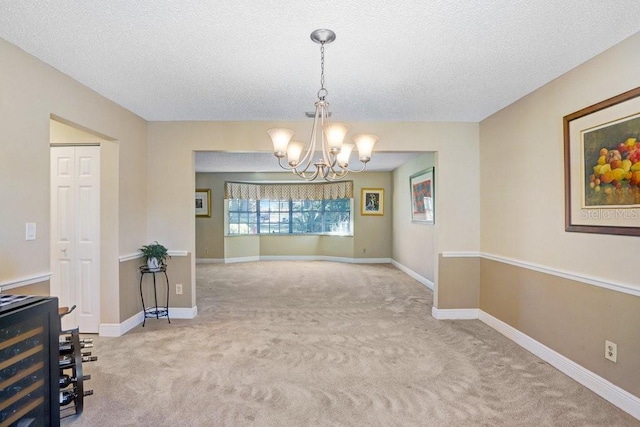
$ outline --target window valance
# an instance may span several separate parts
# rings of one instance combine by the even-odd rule
[[[353,181],[346,181],[342,182],[320,183],[309,184],[271,183],[266,184],[258,183],[225,182],[225,199],[248,199],[259,200],[263,199],[280,200],[315,200],[332,199],[353,198]]]

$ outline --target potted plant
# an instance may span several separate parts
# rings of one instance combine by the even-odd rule
[[[167,248],[161,244],[156,241],[148,245],[144,245],[140,250],[143,254],[148,267],[150,271],[158,271],[161,267],[165,265],[165,260],[169,257]]]

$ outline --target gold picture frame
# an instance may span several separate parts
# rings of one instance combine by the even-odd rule
[[[361,188],[361,215],[384,216],[384,189],[380,188]]]
[[[211,189],[196,189],[195,194],[195,211],[196,217],[211,217]]]

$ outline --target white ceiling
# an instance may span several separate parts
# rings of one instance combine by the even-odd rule
[[[325,75],[334,121],[479,121],[638,31],[639,0],[370,0],[365,2],[289,0],[238,1],[234,0],[152,0],[140,1],[118,0],[0,0],[0,36],[147,120],[152,121],[189,120],[304,120],[305,111],[312,111],[320,81],[320,47],[309,39],[310,32],[321,27],[336,31],[336,42],[326,46]]]

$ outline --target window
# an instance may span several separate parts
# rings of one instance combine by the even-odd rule
[[[351,234],[351,198],[341,199],[305,200],[256,200],[232,199],[228,200],[228,235],[255,234],[301,234],[305,233],[316,234]]]
[[[307,184],[259,183],[225,182],[225,197],[227,204],[227,235],[264,234],[327,234],[348,235],[352,234],[353,181],[344,181],[329,183]]]
[[[235,199],[233,200],[229,200],[228,213],[228,218],[229,234],[257,234],[257,204],[255,200],[249,200]]]

